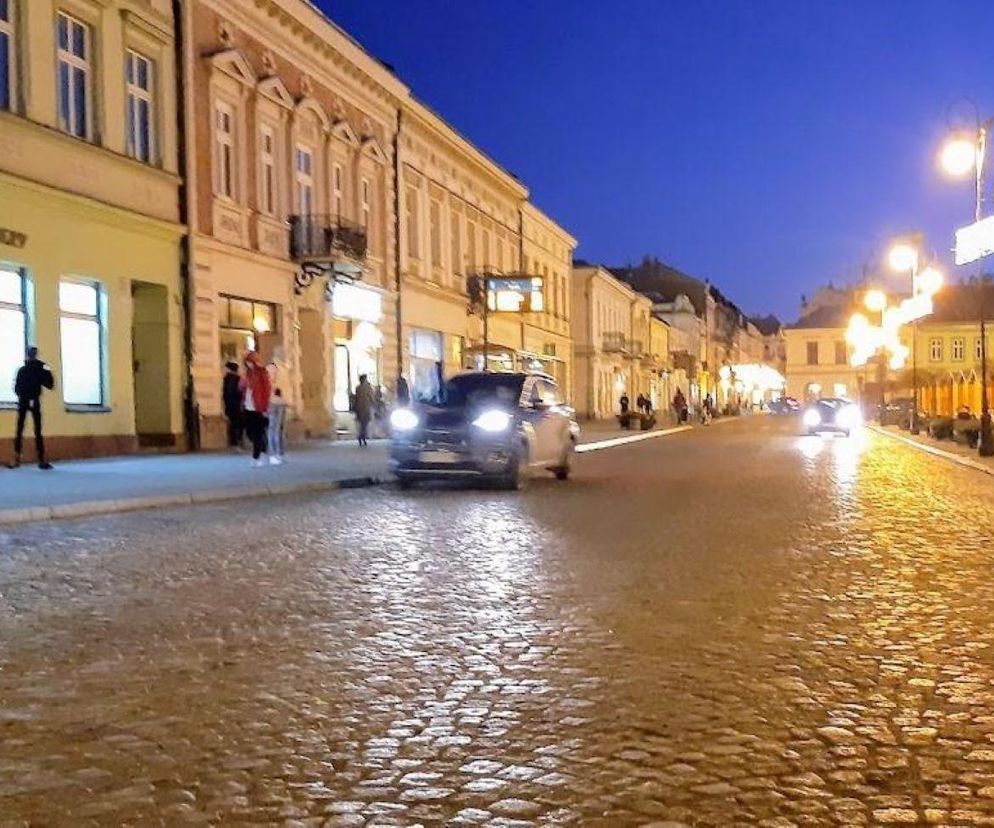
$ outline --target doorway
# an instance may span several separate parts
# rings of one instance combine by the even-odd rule
[[[171,389],[169,335],[169,291],[164,285],[133,281],[131,285],[132,305],[132,350],[134,394],[135,427],[139,447],[174,447],[177,441],[171,426]]]

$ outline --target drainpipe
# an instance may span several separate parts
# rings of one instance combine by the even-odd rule
[[[401,260],[401,240],[400,236],[401,226],[400,206],[401,202],[400,163],[400,135],[402,123],[402,108],[398,106],[393,144],[394,164],[394,244],[395,264],[396,318],[397,376],[398,380],[403,374],[403,338],[402,315],[402,283]]]
[[[177,164],[180,178],[178,210],[179,222],[187,229],[180,241],[180,279],[183,304],[183,325],[185,380],[183,407],[184,428],[188,450],[200,450],[201,442],[199,409],[195,396],[192,368],[193,364],[193,326],[192,251],[191,238],[193,230],[190,221],[190,191],[191,173],[187,139],[187,103],[188,81],[185,57],[185,44],[189,31],[184,3],[180,0],[172,0],[172,11],[174,18],[174,59],[176,79],[176,100]]]

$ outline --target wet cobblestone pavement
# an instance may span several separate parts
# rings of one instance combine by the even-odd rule
[[[280,824],[285,825],[675,825],[994,824],[994,488],[988,479],[878,436],[831,440],[796,437],[787,422],[757,419],[583,456],[573,482],[538,481],[524,494],[435,489],[403,493],[389,488],[19,527],[0,532],[0,825]]]

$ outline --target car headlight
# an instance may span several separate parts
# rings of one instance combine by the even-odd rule
[[[416,428],[419,422],[418,416],[414,412],[407,408],[398,408],[391,413],[390,418],[391,425],[395,430],[402,431],[408,431]]]
[[[855,405],[848,405],[839,414],[838,419],[841,425],[847,428],[854,428],[862,425],[862,415],[860,409]]]
[[[482,412],[473,422],[473,425],[484,431],[494,433],[504,431],[508,429],[511,423],[512,419],[511,415],[504,411],[497,409],[493,409]]]
[[[822,421],[820,413],[816,409],[812,408],[804,412],[803,421],[804,425],[810,428],[820,425]]]

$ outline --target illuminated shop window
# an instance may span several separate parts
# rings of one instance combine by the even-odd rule
[[[62,280],[59,287],[61,366],[61,384],[64,402],[68,405],[89,406],[102,406],[105,402],[104,375],[104,324],[100,286],[91,282]]]

